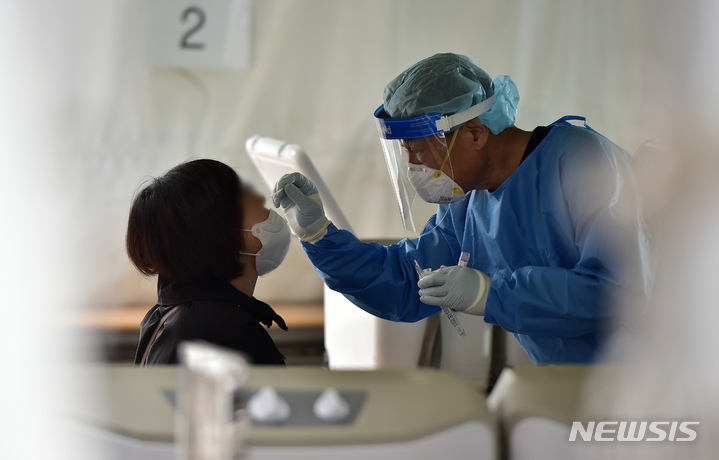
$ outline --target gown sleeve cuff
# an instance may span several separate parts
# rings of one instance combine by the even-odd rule
[[[479,277],[479,284],[480,286],[477,299],[474,304],[464,311],[465,313],[474,315],[479,316],[484,316],[489,290],[491,283],[491,278],[490,278],[482,272],[478,270],[475,270]]]
[[[303,241],[312,244],[314,244],[319,241],[328,233],[328,228],[332,222],[328,219],[325,219],[325,222],[321,229],[315,234],[305,239],[300,238]]]

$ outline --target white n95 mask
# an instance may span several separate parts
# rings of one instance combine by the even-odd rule
[[[465,194],[461,187],[441,170],[436,170],[420,164],[419,165],[410,163],[408,166],[407,176],[410,183],[420,198],[429,203],[447,204],[457,202],[465,199]]]
[[[255,264],[258,275],[262,277],[272,272],[280,266],[288,253],[291,241],[291,235],[289,227],[287,223],[279,214],[270,209],[269,214],[267,219],[254,225],[251,230],[247,229],[240,230],[250,232],[261,241],[262,247],[256,254],[240,252],[240,254],[245,255],[256,256]]]

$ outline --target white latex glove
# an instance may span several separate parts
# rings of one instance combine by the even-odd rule
[[[483,316],[485,309],[491,279],[480,271],[464,266],[451,266],[441,268],[425,276],[418,281],[420,300],[424,303],[429,305],[444,306],[473,315]]]
[[[277,183],[274,188],[272,200],[275,207],[282,207],[291,229],[302,241],[317,242],[323,237],[330,222],[325,216],[323,206],[316,186],[306,177],[299,173],[291,173],[283,176]]]

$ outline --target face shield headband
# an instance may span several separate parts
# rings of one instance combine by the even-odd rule
[[[446,133],[491,109],[496,99],[496,93],[482,102],[456,114],[443,116],[437,113],[408,118],[390,118],[382,104],[374,113],[375,119],[380,137],[384,139],[396,140],[421,138]]]

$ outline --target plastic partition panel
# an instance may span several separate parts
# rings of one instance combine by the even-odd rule
[[[328,356],[330,368],[334,370],[361,369],[374,369],[404,367],[416,367],[418,364],[427,323],[426,319],[413,323],[403,323],[388,321],[369,314],[352,303],[341,294],[333,291],[325,286],[325,346]]]
[[[246,141],[245,147],[249,156],[260,172],[265,182],[271,190],[279,179],[285,174],[296,172],[300,172],[311,180],[318,189],[327,217],[339,228],[353,232],[349,222],[340,208],[320,174],[303,148],[295,144],[289,144],[283,141],[256,135]]]
[[[458,320],[467,333],[465,337],[460,336],[444,314],[440,314],[441,348],[440,369],[450,372],[465,379],[477,389],[482,392],[486,391],[488,384],[491,361],[491,349],[492,327],[484,321],[484,317],[471,315],[460,312],[454,312]]]

